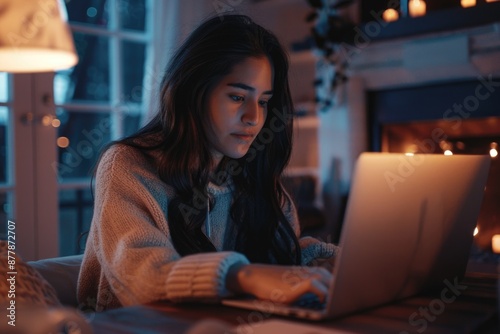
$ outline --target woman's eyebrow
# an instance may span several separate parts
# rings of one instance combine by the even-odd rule
[[[255,92],[255,88],[247,85],[243,83],[228,83],[227,85],[229,86],[238,88],[253,92]],[[272,90],[268,90],[263,92],[264,95],[272,95],[273,93],[273,91]]]

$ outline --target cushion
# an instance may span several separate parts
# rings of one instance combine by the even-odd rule
[[[13,300],[17,303],[46,306],[61,306],[54,289],[40,274],[40,273],[25,262],[21,258],[15,254],[15,249],[11,246],[10,250],[8,242],[4,240],[0,240],[0,270],[2,273],[2,279],[0,282],[0,304],[5,303],[9,304]],[[9,272],[16,272],[16,274],[9,274]],[[15,298],[12,294],[13,291]]]
[[[55,289],[57,296],[62,304],[75,307],[78,306],[77,297],[77,281],[83,257],[83,255],[76,255],[71,256],[52,258],[29,262],[29,264],[37,270]]]

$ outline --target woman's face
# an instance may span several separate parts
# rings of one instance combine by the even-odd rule
[[[214,88],[208,100],[208,113],[209,121],[207,132],[213,158],[217,165],[224,155],[236,159],[243,157],[262,128],[267,116],[267,103],[272,96],[273,84],[273,69],[267,57],[258,58],[250,57],[233,67],[232,72],[223,78]]]

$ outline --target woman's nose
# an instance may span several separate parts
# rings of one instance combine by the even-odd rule
[[[244,108],[244,111],[242,115],[242,122],[247,125],[252,126],[253,126],[257,125],[261,116],[261,109],[258,103],[259,102],[254,102],[252,101],[251,103],[247,103]]]

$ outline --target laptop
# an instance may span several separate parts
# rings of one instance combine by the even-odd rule
[[[464,276],[489,170],[490,156],[420,154],[410,155],[390,153],[362,153],[356,163],[339,244],[340,250],[336,258],[326,304],[323,309],[311,309],[290,305],[284,305],[253,299],[223,299],[223,305],[256,310],[262,312],[315,320],[337,318],[415,295],[425,290],[457,284]]]

